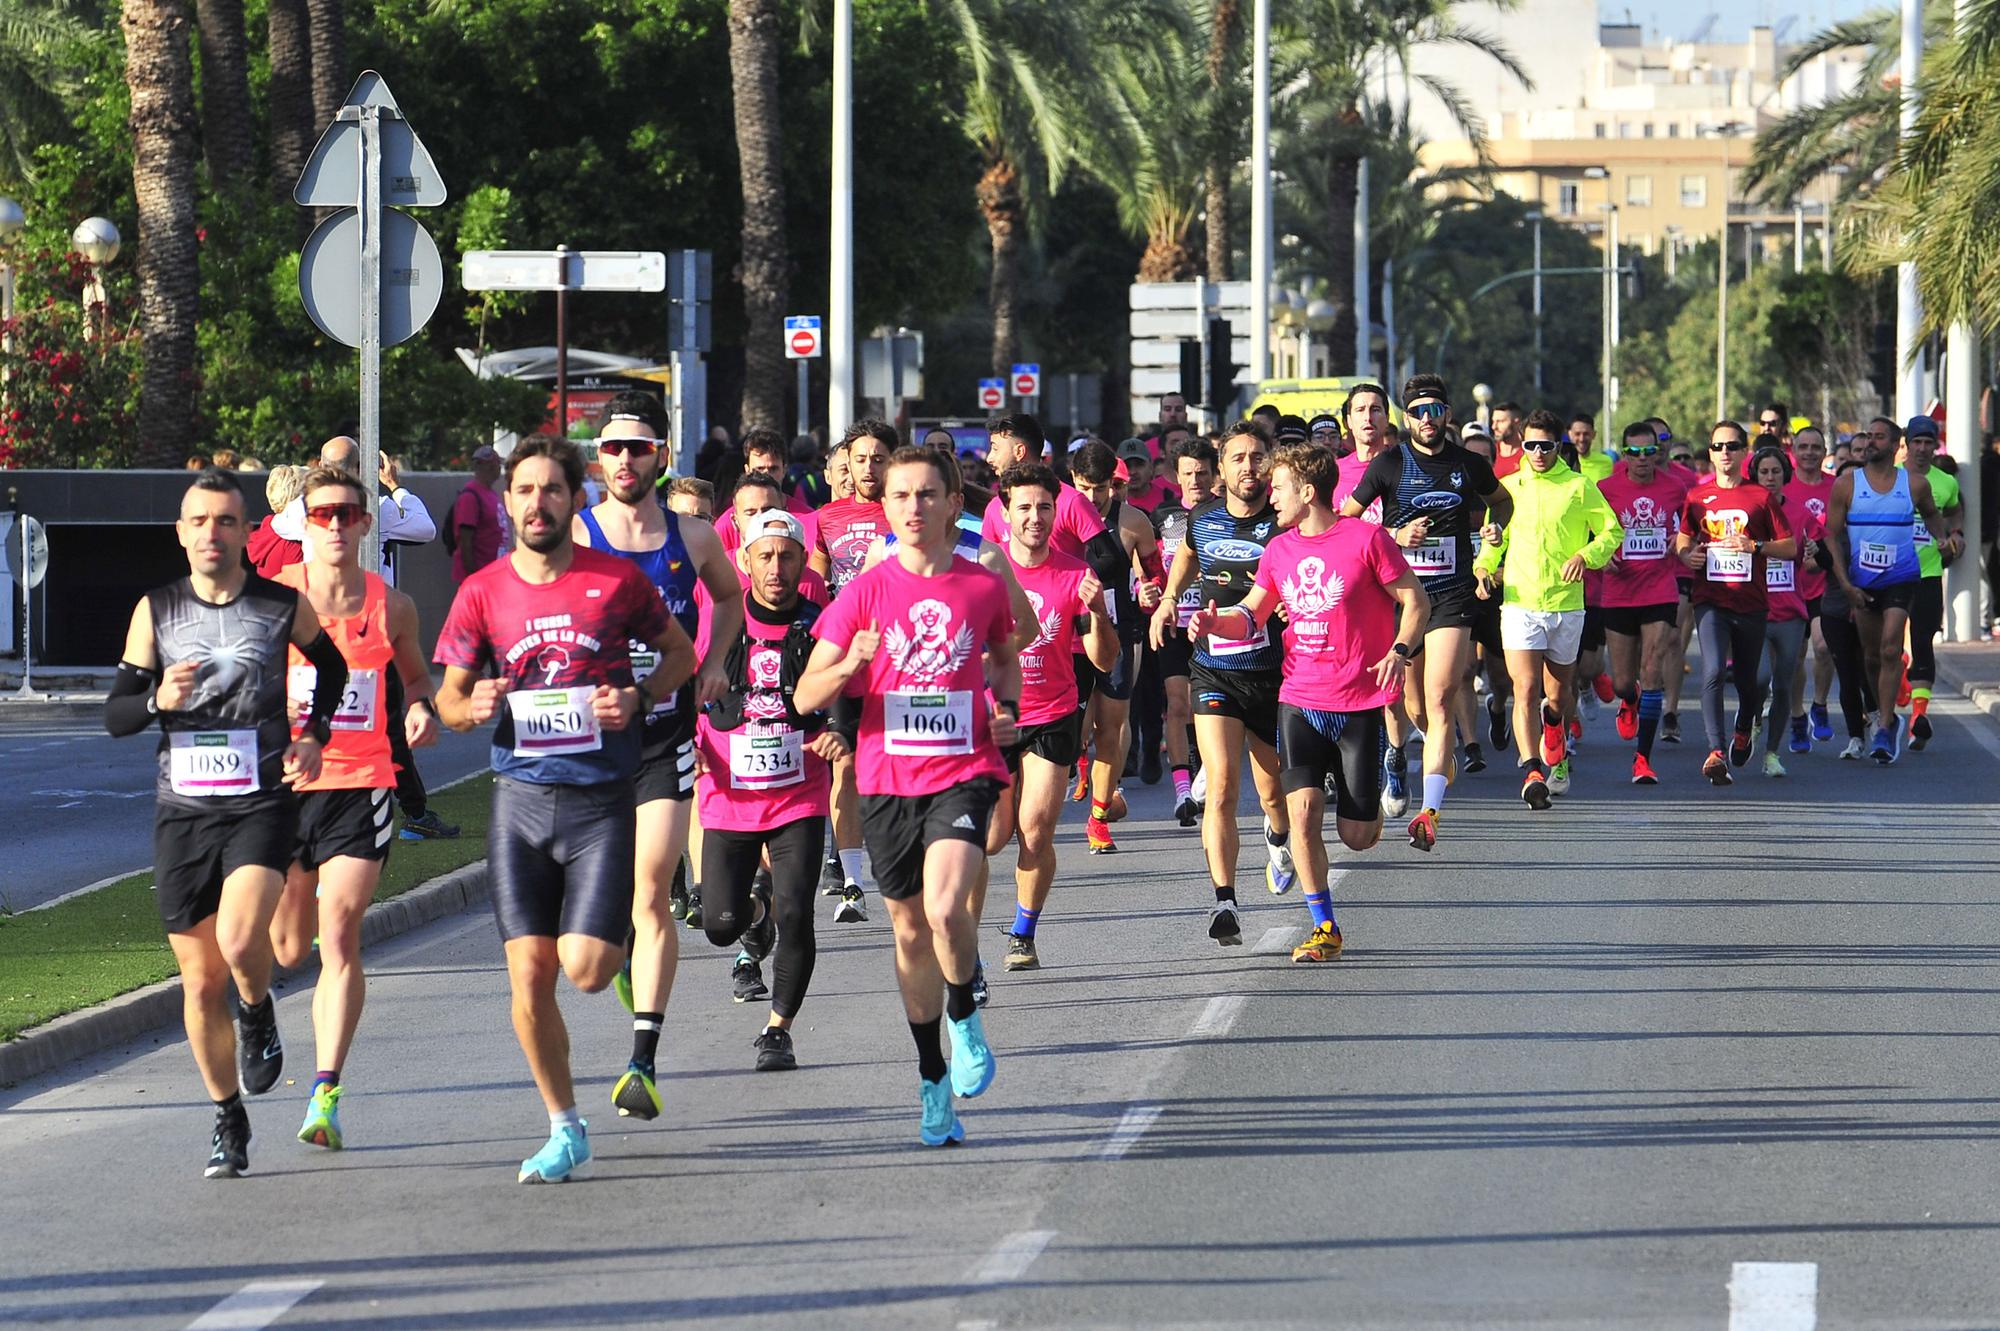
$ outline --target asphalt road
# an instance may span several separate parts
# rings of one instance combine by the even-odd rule
[[[169,1037],[0,1097],[0,1323],[445,1329],[689,1323],[730,1327],[1298,1327],[1967,1328],[2000,1326],[2000,1104],[1992,1073],[2000,1022],[1999,737],[1957,701],[1941,704],[1940,741],[1885,772],[1815,752],[1780,783],[1753,776],[1721,793],[1698,781],[1692,748],[1663,746],[1665,785],[1630,788],[1605,721],[1593,729],[1573,794],[1544,816],[1523,811],[1499,772],[1463,780],[1433,857],[1396,843],[1336,862],[1348,955],[1334,967],[1293,967],[1283,955],[1307,923],[1298,897],[1269,898],[1245,862],[1246,948],[1209,943],[1195,838],[1164,819],[1165,790],[1137,788],[1117,857],[1087,857],[1072,808],[1038,975],[996,978],[986,1022],[1001,1062],[995,1087],[965,1110],[968,1144],[946,1152],[917,1145],[913,1052],[895,999],[884,922],[821,927],[820,968],[798,1032],[799,1073],[760,1077],[748,1069],[761,1012],[728,1002],[727,957],[691,936],[668,1020],[662,1121],[628,1127],[607,1106],[629,1025],[611,996],[564,995],[597,1161],[585,1181],[537,1190],[512,1181],[546,1124],[510,1032],[497,940],[483,914],[446,921],[380,951],[343,1109],[350,1150],[330,1156],[292,1141],[309,1075],[308,993],[297,987],[279,1005],[299,1080],[253,1105],[252,1177],[229,1184],[201,1180],[209,1116],[185,1046]]]

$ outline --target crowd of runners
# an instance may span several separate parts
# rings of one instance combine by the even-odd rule
[[[647,1120],[664,1111],[655,1066],[685,928],[735,952],[731,996],[769,1006],[752,1054],[760,1072],[797,1066],[792,1029],[813,979],[817,897],[836,926],[868,919],[871,889],[893,928],[893,964],[916,1053],[922,1142],[962,1141],[958,1106],[994,1082],[979,931],[994,865],[1013,866],[1015,897],[999,967],[1037,969],[1066,802],[1082,803],[1088,852],[1114,854],[1126,783],[1172,781],[1175,820],[1199,840],[1208,871],[1207,938],[1241,944],[1239,802],[1246,775],[1260,807],[1264,888],[1302,893],[1313,927],[1292,960],[1324,964],[1340,957],[1325,818],[1346,852],[1370,850],[1394,818],[1417,853],[1446,847],[1446,803],[1511,750],[1525,815],[1547,812],[1581,780],[1728,786],[1749,770],[1786,778],[1788,757],[1844,742],[1839,757],[1888,764],[1928,745],[1943,567],[1962,553],[1957,492],[1930,419],[1874,421],[1839,447],[1777,406],[1685,439],[1656,417],[1601,437],[1595,420],[1500,404],[1489,426],[1455,423],[1445,381],[1417,374],[1397,394],[1366,384],[1311,421],[1267,412],[1203,435],[1172,396],[1151,439],[1054,441],[1026,414],[989,422],[985,489],[967,480],[946,432],[907,444],[883,421],[857,422],[830,453],[820,507],[783,479],[784,441],[754,430],[729,496],[668,473],[668,423],[650,394],[624,393],[606,405],[595,445],[605,494],[591,505],[578,446],[537,436],[506,458],[503,493],[516,547],[464,581],[437,638],[435,685],[411,600],[361,565],[372,522],[368,491],[351,469],[321,465],[304,478],[305,560],[271,582],[247,569],[245,501],[225,472],[195,476],[176,524],[189,572],[138,603],[105,719],[117,736],[159,725],[155,888],[184,984],[187,1034],[217,1114],[205,1174],[232,1178],[249,1168],[245,1102],[278,1084],[285,1056],[271,997],[273,966],[321,960],[312,1013],[316,1069],[299,1140],[339,1150],[342,1073],[364,1006],[361,923],[389,850],[397,771],[440,730],[491,727],[495,787],[486,862],[520,1042],[551,1121],[548,1142],[519,1166],[521,1182],[562,1181],[591,1158],[555,986],[614,991],[632,1016],[632,1052],[610,1095],[617,1114]],[[1614,705],[1619,751],[1579,771],[1585,718]],[[1698,681],[1703,743],[1684,743],[1677,707],[1685,678]]]

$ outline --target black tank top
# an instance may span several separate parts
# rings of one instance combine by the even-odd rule
[[[203,662],[186,709],[162,713],[156,790],[159,801],[185,808],[245,807],[237,801],[274,802],[290,797],[281,780],[283,755],[291,737],[287,711],[287,650],[297,610],[298,592],[251,573],[237,598],[220,606],[199,599],[187,577],[147,594],[161,670],[190,659]],[[224,755],[241,752],[219,737],[246,733],[255,736],[254,783],[246,766]],[[177,747],[206,749],[199,761],[183,758],[183,792],[175,792],[173,750]],[[187,794],[203,788],[214,793]]]
[[[1106,529],[1126,552],[1125,567],[1113,586],[1106,589],[1116,616],[1119,640],[1122,646],[1131,646],[1145,640],[1148,619],[1139,607],[1134,591],[1134,574],[1131,568],[1131,553],[1125,542],[1121,527],[1123,501],[1114,498],[1105,517]]]

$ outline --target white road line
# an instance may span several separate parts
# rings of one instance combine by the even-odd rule
[[[1113,1160],[1121,1158],[1134,1146],[1163,1111],[1163,1107],[1158,1105],[1141,1105],[1128,1108],[1108,1139],[1096,1154],[1100,1159]]]
[[[1224,1034],[1231,1028],[1245,1006],[1246,999],[1245,995],[1221,995],[1212,998],[1207,1002],[1190,1029],[1190,1034],[1196,1036],[1214,1036]]]
[[[1327,875],[1327,888],[1328,892],[1334,892],[1351,873],[1351,867],[1342,865],[1343,866],[1330,866]]]
[[[270,1325],[324,1284],[321,1280],[255,1281],[231,1295],[189,1324],[187,1331],[258,1331]]]
[[[1733,1265],[1729,1287],[1730,1305],[1729,1331],[1813,1331],[1816,1326],[1817,1270],[1815,1263],[1738,1262]]]
[[[1267,931],[1252,948],[1252,953],[1261,954],[1289,953],[1305,936],[1305,930],[1295,927],[1276,927]]]
[[[969,1277],[969,1283],[976,1285],[994,1285],[1018,1280],[1056,1236],[1054,1230],[1029,1230],[1009,1234],[998,1242]]]

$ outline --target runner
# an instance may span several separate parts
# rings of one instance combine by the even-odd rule
[[[849,738],[831,728],[824,712],[799,713],[790,695],[813,647],[812,630],[822,609],[800,594],[808,538],[798,515],[775,509],[739,517],[747,590],[740,636],[720,651],[727,691],[703,710],[696,733],[703,769],[698,783],[706,896],[702,923],[710,943],[723,947],[742,944],[733,973],[738,1002],[772,995],[768,1023],[753,1043],[756,1071],[792,1070],[797,1064],[791,1029],[805,998],[816,958],[812,902],[831,795],[831,762],[850,753]],[[760,962],[775,949],[773,988],[764,988]],[[768,858],[769,876],[759,867]]]
[[[887,466],[884,504],[899,540],[895,556],[856,578],[814,627],[819,640],[792,700],[800,711],[822,709],[843,693],[863,699],[855,760],[865,836],[895,934],[897,983],[918,1051],[923,1144],[937,1146],[964,1139],[951,1096],[974,1097],[989,1087],[996,1069],[973,991],[977,922],[971,910],[972,889],[985,851],[987,826],[1007,771],[1000,749],[1016,742],[1021,682],[1004,582],[952,550],[961,498],[955,461],[917,447],[896,451]],[[940,1016],[951,1023],[954,1055],[947,1065],[941,1043]]]
[[[1623,532],[1599,488],[1558,459],[1563,423],[1552,412],[1537,409],[1525,422],[1521,448],[1529,463],[1502,480],[1514,503],[1512,518],[1496,540],[1488,540],[1474,566],[1481,598],[1492,598],[1496,577],[1501,584],[1503,642],[1514,691],[1514,730],[1522,778],[1522,798],[1535,811],[1549,808],[1551,794],[1566,794],[1569,784],[1567,736],[1562,720],[1569,699],[1583,626],[1582,578],[1586,568],[1603,568],[1620,548]],[[1541,721],[1539,752],[1533,738]]]
[[[1779,756],[1780,738],[1792,718],[1791,692],[1810,621],[1807,603],[1800,590],[1799,568],[1815,558],[1816,538],[1823,537],[1823,525],[1806,513],[1789,512],[1788,488],[1793,478],[1793,468],[1784,448],[1771,442],[1760,445],[1749,462],[1753,480],[1770,494],[1781,525],[1791,530],[1799,550],[1796,559],[1766,554],[1767,613],[1764,652],[1760,659],[1758,685],[1769,704],[1763,770],[1768,778],[1784,778],[1788,772]]]
[[[1636,741],[1630,781],[1638,786],[1658,783],[1650,760],[1663,712],[1666,664],[1675,643],[1680,602],[1677,574],[1681,564],[1668,556],[1688,487],[1685,482],[1660,466],[1662,448],[1653,425],[1642,420],[1624,427],[1620,465],[1597,482],[1622,530],[1620,549],[1603,571],[1601,595],[1614,694],[1620,701],[1615,724],[1621,740]]]
[[[1182,828],[1194,827],[1201,816],[1193,792],[1193,777],[1189,758],[1193,714],[1189,682],[1191,651],[1185,625],[1200,605],[1200,583],[1192,581],[1176,602],[1176,622],[1162,628],[1158,653],[1165,697],[1164,739],[1175,790],[1175,817]],[[1176,444],[1169,460],[1186,506],[1165,503],[1156,511],[1154,521],[1161,548],[1165,576],[1171,581],[1175,554],[1185,548],[1190,512],[1215,497],[1217,456],[1214,446],[1205,439],[1188,438]]]
[[[189,575],[150,593],[135,606],[118,671],[104,708],[107,733],[123,737],[160,723],[156,796],[154,894],[183,983],[185,1027],[198,1069],[216,1109],[205,1178],[235,1178],[247,1172],[250,1125],[242,1094],[263,1094],[278,1082],[284,1061],[271,992],[271,925],[297,841],[299,810],[293,787],[319,775],[324,745],[346,689],[346,663],[304,595],[249,573],[242,559],[249,531],[242,492],[229,474],[210,468],[199,473],[182,498],[175,531],[188,560]],[[287,643],[299,647],[318,673],[300,739],[291,739],[284,664]],[[233,1032],[227,1002],[232,980],[239,1000]]]
[[[561,1182],[591,1158],[585,1123],[576,1110],[566,1027],[554,994],[559,972],[585,993],[609,987],[624,965],[633,914],[635,843],[634,779],[645,744],[642,716],[679,692],[695,670],[692,643],[662,601],[659,590],[633,561],[574,544],[570,531],[583,497],[584,461],[573,443],[535,435],[519,443],[507,460],[505,497],[519,540],[512,554],[479,570],[461,585],[438,641],[437,660],[447,668],[436,702],[445,724],[462,733],[498,718],[491,757],[497,780],[488,835],[489,880],[509,972],[515,1030],[550,1117],[551,1138],[519,1170],[520,1182]],[[635,683],[632,667],[634,640],[658,654],[657,668]]]
[[[1921,575],[1909,614],[1909,664],[1906,672],[1910,695],[1909,745],[1912,750],[1924,750],[1934,732],[1927,715],[1936,678],[1935,643],[1944,623],[1943,570],[1964,552],[1960,489],[1957,477],[1934,463],[1940,444],[1938,421],[1926,414],[1909,418],[1905,435],[1908,473],[1929,483],[1934,503],[1947,529],[1947,536],[1936,541],[1927,527],[1919,524],[1913,529]]]
[[[1511,516],[1512,502],[1486,463],[1452,440],[1448,386],[1438,375],[1420,374],[1407,380],[1402,394],[1410,438],[1401,447],[1378,456],[1339,507],[1342,517],[1359,518],[1379,498],[1383,503],[1388,529],[1429,599],[1424,634],[1409,665],[1409,702],[1424,736],[1422,805],[1407,829],[1411,846],[1424,852],[1433,849],[1446,790],[1456,771],[1457,696],[1470,662],[1476,604],[1472,536],[1479,512],[1486,512],[1487,537],[1495,537]],[[1390,745],[1387,772],[1397,774],[1405,762],[1402,751]],[[1400,711],[1400,698],[1389,705]]]
[[[1281,603],[1286,611],[1279,713],[1282,783],[1290,811],[1293,859],[1303,870],[1314,931],[1291,955],[1295,963],[1334,961],[1344,940],[1334,915],[1323,829],[1328,783],[1332,786],[1338,837],[1352,851],[1375,846],[1382,830],[1378,752],[1383,707],[1396,705],[1414,651],[1421,650],[1429,602],[1397,543],[1381,527],[1338,516],[1328,502],[1338,472],[1334,455],[1310,443],[1280,447],[1271,468],[1270,493],[1282,531],[1266,547],[1252,589],[1240,604],[1221,612],[1211,604],[1197,612],[1189,628],[1193,634],[1238,641],[1267,631],[1268,619]]]
[[[1730,766],[1743,767],[1751,755],[1755,724],[1763,697],[1758,680],[1768,623],[1767,560],[1797,558],[1797,544],[1767,490],[1743,480],[1743,456],[1748,444],[1748,432],[1737,422],[1721,421],[1711,430],[1712,475],[1690,489],[1683,504],[1675,545],[1676,553],[1692,574],[1691,603],[1703,664],[1702,714],[1710,750],[1701,771],[1716,787],[1732,784]],[[1725,677],[1733,677],[1738,705],[1732,734],[1724,754],[1723,697]]]
[[[999,494],[1005,505],[1010,536],[1006,556],[1029,601],[1036,633],[1020,654],[1022,690],[1017,740],[1002,751],[1015,780],[995,810],[985,849],[990,860],[1018,833],[1017,904],[1004,965],[1009,971],[1039,968],[1036,931],[1058,867],[1054,838],[1067,778],[1079,744],[1079,660],[1103,674],[1114,669],[1120,653],[1119,635],[1100,582],[1085,564],[1050,548],[1059,483],[1051,470],[1037,463],[1016,464],[1000,477]]]
[[[317,1066],[298,1140],[338,1151],[345,1144],[337,1113],[344,1089],[342,1074],[364,1005],[366,984],[360,957],[362,922],[386,863],[392,837],[390,802],[397,778],[388,727],[399,727],[412,749],[434,745],[439,731],[432,682],[420,643],[415,602],[359,565],[371,524],[366,493],[353,473],[320,466],[305,478],[306,560],[281,570],[276,580],[303,593],[347,664],[347,683],[314,779],[299,782],[299,829],[296,849],[270,932],[276,964],[290,969],[306,963],[317,940],[322,965],[312,1001]],[[317,685],[317,669],[294,647],[287,674],[289,705],[294,716],[307,716]],[[400,695],[388,688],[391,673],[401,679]]]
[[[1570,714],[1565,718],[1572,748],[1580,748],[1584,732],[1581,705],[1608,704],[1616,698],[1615,687],[1605,663],[1606,632],[1602,599],[1603,572],[1589,569],[1584,577],[1585,619],[1576,671],[1579,687],[1573,691]],[[1570,418],[1561,456],[1566,463],[1595,483],[1611,475],[1617,462],[1614,453],[1595,447],[1596,435],[1594,418],[1589,413],[1575,412]]]
[[[1265,884],[1274,895],[1289,891],[1296,880],[1277,749],[1277,707],[1283,647],[1261,628],[1246,638],[1213,639],[1189,634],[1194,646],[1190,685],[1195,709],[1194,722],[1207,790],[1201,835],[1215,897],[1207,925],[1208,936],[1223,946],[1241,945],[1240,909],[1234,886],[1240,843],[1236,817],[1244,741],[1248,741],[1252,775],[1263,810],[1268,859]],[[1212,609],[1239,604],[1253,586],[1265,547],[1276,533],[1277,516],[1268,496],[1268,448],[1259,426],[1244,420],[1225,431],[1220,449],[1222,494],[1194,510],[1160,607],[1153,614],[1151,630],[1156,646],[1178,621],[1176,604],[1185,590],[1199,582],[1202,603]]]
[[[1814,742],[1825,743],[1834,739],[1827,704],[1834,673],[1833,655],[1825,638],[1823,601],[1827,588],[1827,574],[1816,557],[1803,557],[1797,561],[1798,590],[1806,603],[1809,625],[1808,652],[1803,653],[1793,680],[1790,749],[1793,753],[1808,753]],[[1833,478],[1824,471],[1827,448],[1823,429],[1809,425],[1798,430],[1793,437],[1794,478],[1785,486],[1785,507],[1790,521],[1808,528],[1813,540],[1823,547],[1827,503]],[[1808,656],[1812,661],[1812,700],[1809,709],[1806,676]]]

